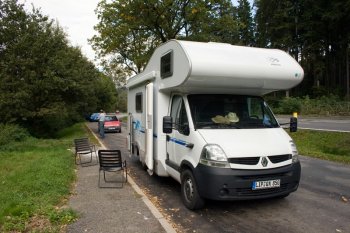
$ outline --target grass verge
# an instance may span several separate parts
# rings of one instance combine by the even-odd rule
[[[317,131],[309,130],[303,130],[299,129],[296,133],[289,133],[295,142],[298,148],[299,154],[307,156],[319,158],[332,161],[345,163],[350,165],[350,133],[334,132]]]
[[[20,142],[12,142],[1,147],[0,152],[0,232],[60,232],[64,231],[64,226],[72,222],[76,219],[77,215],[74,211],[66,207],[64,207],[70,195],[71,186],[75,179],[75,168],[74,159],[71,149],[73,145],[73,138],[84,137],[88,133],[82,124],[77,124],[58,133],[56,139],[38,139],[30,137]]]

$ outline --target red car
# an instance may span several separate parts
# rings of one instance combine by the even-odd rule
[[[121,133],[121,123],[117,117],[116,115],[108,115],[108,113],[105,117],[104,126],[104,131],[107,132],[117,132]]]

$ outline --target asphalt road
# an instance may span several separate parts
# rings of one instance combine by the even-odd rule
[[[328,131],[350,132],[350,117],[330,117],[326,118],[314,117],[304,117],[300,116],[302,117],[298,117],[298,128],[303,129],[310,129]],[[277,116],[278,122],[281,123],[289,123],[289,118],[285,116]],[[286,127],[290,127],[287,125],[283,126]]]
[[[350,232],[350,166],[301,156],[302,175],[299,189],[284,199],[274,199],[254,201],[244,201],[228,202],[208,201],[204,209],[194,212],[185,208],[181,201],[180,194],[180,185],[171,178],[154,176],[149,176],[138,160],[127,155],[123,155],[127,160],[131,175],[135,181],[159,209],[175,226],[178,232],[225,232],[250,233],[280,232],[287,233],[308,232],[327,233],[331,232],[340,233]],[[127,136],[124,128],[122,134],[107,134],[103,141],[106,146],[111,149],[125,147],[124,143],[116,143]],[[96,124],[90,123],[93,131],[97,131]]]

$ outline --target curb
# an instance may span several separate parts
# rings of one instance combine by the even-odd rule
[[[137,194],[141,195],[141,198],[145,204],[154,216],[156,218],[167,233],[176,233],[176,231],[172,226],[160,212],[155,206],[142,191],[140,188],[134,181],[130,175],[128,175],[128,182]],[[106,147],[96,134],[88,127],[87,127],[94,136],[98,141],[101,145],[102,150],[103,149],[106,149]]]
[[[159,222],[167,233],[176,233],[175,229],[172,226],[153,204],[142,191],[139,187],[129,175],[128,178],[128,182],[137,193],[143,197],[141,198],[146,205],[152,213],[154,216]]]

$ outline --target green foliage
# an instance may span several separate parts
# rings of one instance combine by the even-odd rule
[[[102,109],[108,112],[114,112],[115,110],[115,105],[117,98],[116,96],[117,94],[115,86],[113,82],[109,77],[102,75],[101,75],[99,79],[97,84],[98,84],[95,88],[96,92],[94,97],[97,98],[98,102],[97,103],[100,109]]]
[[[307,96],[300,98],[296,98],[290,97],[288,98],[278,99],[270,97],[266,98],[267,101],[273,109],[274,113],[279,114],[290,114],[294,112],[297,112],[303,115],[345,115],[350,116],[350,102],[346,101],[343,101],[338,97],[334,95],[329,95],[327,96],[323,96],[316,99],[312,99]]]
[[[350,164],[350,133],[331,132],[327,132],[307,130],[299,130],[294,133],[289,133],[295,142],[298,148],[299,154],[323,159],[345,163]]]
[[[350,102],[346,101],[343,101],[338,97],[334,95],[331,95],[327,96],[323,96],[319,98],[315,99],[311,99],[307,96],[302,99],[302,113],[308,114],[311,115],[311,114],[316,115],[350,115]]]
[[[107,70],[109,66],[117,67],[119,63],[119,69],[124,69],[125,73],[138,73],[142,71],[154,50],[160,43],[172,39],[181,39],[203,41],[221,41],[231,43],[235,43],[239,41],[238,28],[235,17],[234,8],[230,0],[208,1],[197,0],[193,1],[184,0],[176,1],[172,0],[158,1],[154,0],[148,1],[139,0],[133,1],[121,0],[123,1],[108,1],[104,0],[99,3],[96,12],[100,21],[95,27],[98,33],[91,41],[96,51],[98,51],[100,57],[108,56],[113,58],[104,62]]]
[[[14,124],[0,124],[0,146],[2,146],[10,143],[15,141],[18,142],[25,140],[29,135],[26,129]]]
[[[77,214],[73,210],[60,207],[65,204],[66,200],[70,194],[71,185],[75,178],[74,167],[75,169],[74,158],[71,150],[73,138],[82,137],[87,134],[83,124],[77,124],[72,127],[59,131],[57,140],[39,139],[28,137],[20,142],[12,142],[4,146],[0,147],[0,186],[1,186],[0,199],[0,232],[59,232],[62,225],[71,223],[77,218]]]
[[[127,112],[127,93],[126,89],[124,89],[120,88],[119,90],[118,88],[118,93],[116,105],[116,110],[119,110],[121,112]]]
[[[298,92],[304,95],[315,92],[313,97],[327,95],[331,93],[335,94],[334,89],[340,89],[343,96],[350,87],[346,85],[348,77],[347,71],[350,39],[350,2],[346,0],[327,1],[325,0],[318,1],[302,0],[256,0],[254,3],[256,12],[255,16],[256,30],[256,39],[258,47],[264,47],[279,48],[288,52],[301,64],[304,69],[305,73],[304,81],[297,88]],[[325,94],[324,90],[332,90]],[[321,88],[313,88],[320,85]],[[319,90],[324,93],[317,93]]]
[[[56,136],[56,139],[63,140],[73,141],[74,138],[78,138],[82,135],[86,134],[86,129],[81,125],[83,124],[79,123],[74,125],[73,125],[67,128],[62,129],[57,132],[55,136]]]
[[[276,111],[276,113],[287,114],[291,114],[294,112],[301,112],[301,102],[299,98],[295,98],[289,97],[291,98],[286,98],[282,99],[279,104],[279,108]]]
[[[215,1],[206,1],[200,0],[190,1],[186,0],[144,1],[139,0],[131,1],[105,1],[100,2],[96,11],[100,21],[95,27],[98,33],[91,41],[100,58],[107,57],[111,59],[102,59],[106,74],[112,75],[117,85],[125,83],[125,77],[142,71],[155,48],[161,43],[171,39],[224,42],[233,44],[282,49],[292,55],[302,66],[305,72],[304,81],[291,93],[316,97],[338,92],[343,96],[349,88],[346,84],[349,78],[347,72],[350,38],[350,2],[343,0],[330,1],[288,0],[255,0],[252,9],[248,0],[237,0],[237,6],[233,6],[232,1],[225,0]]]
[[[239,26],[239,33],[240,39],[239,44],[244,45],[251,46],[255,45],[254,28],[253,18],[250,4],[248,0],[238,0],[237,14],[237,18]]]
[[[21,4],[14,0],[0,1],[0,110],[0,123],[17,123],[28,128],[32,134],[41,137],[51,137],[60,129],[82,120],[83,116],[102,108],[111,108],[116,102],[114,84],[100,73],[90,61],[83,57],[79,48],[70,46],[65,34],[58,24],[44,16],[36,8],[31,12],[26,12]]]
[[[77,213],[71,209],[65,209],[57,210],[52,208],[45,214],[48,215],[49,215],[49,219],[51,223],[58,224],[70,224],[74,222],[78,217]]]

